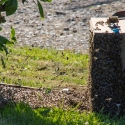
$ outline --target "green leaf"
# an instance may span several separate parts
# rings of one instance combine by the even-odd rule
[[[8,1],[9,0],[1,0],[0,3],[1,4],[2,4]]]
[[[7,39],[4,37],[0,35],[0,43],[3,44],[11,44],[11,42]]]
[[[39,10],[41,18],[44,18],[44,13],[41,3],[37,0]]]
[[[10,36],[12,44],[13,42],[14,44],[17,40],[15,36],[15,30],[12,26],[11,28],[11,32]]]
[[[3,51],[4,50],[6,54],[6,55],[10,53],[9,52],[6,46],[5,45],[0,43],[1,50]]]
[[[1,45],[0,47],[0,51],[3,51],[3,49]]]
[[[47,2],[51,2],[53,0],[47,0]]]
[[[51,2],[53,0],[42,0],[40,1],[47,2]]]
[[[1,26],[0,28],[0,32],[2,30]]]
[[[6,68],[6,66],[3,56],[1,56],[1,60],[3,68]]]
[[[17,0],[8,0],[5,4],[5,8],[6,14],[7,16],[11,15],[17,10],[18,4]]]

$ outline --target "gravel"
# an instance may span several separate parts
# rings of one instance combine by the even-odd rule
[[[19,102],[23,102],[30,105],[30,107],[34,109],[40,107],[60,107],[60,106],[65,109],[69,107],[75,107],[79,104],[78,109],[83,111],[84,110],[88,110],[90,109],[89,104],[89,102],[87,94],[88,94],[87,87],[81,86],[69,86],[66,88],[53,88],[55,89],[42,88],[36,89],[38,88],[25,87],[3,84],[4,83],[0,84],[0,109],[2,109],[10,102],[14,103]],[[63,90],[68,90],[68,92],[66,91]]]
[[[18,40],[17,44],[22,46],[26,45],[31,46],[39,46],[42,48],[54,48],[58,50],[62,50],[66,49],[75,50],[76,52],[87,53],[88,53],[89,44],[89,21],[91,17],[105,17],[110,16],[117,11],[124,9],[125,4],[125,0],[95,0],[97,1],[89,0],[72,0],[72,2],[69,1],[71,0],[58,0],[60,1],[55,0],[51,3],[43,3],[42,2],[45,13],[45,19],[43,20],[40,19],[39,12],[36,4],[31,1],[33,0],[27,0],[28,2],[23,5],[20,1],[18,9],[15,14],[6,18],[7,22],[3,24],[2,25],[3,31],[2,29],[1,34],[9,38],[10,31],[10,27],[13,26],[16,30],[16,35]],[[5,15],[5,12],[1,14]]]

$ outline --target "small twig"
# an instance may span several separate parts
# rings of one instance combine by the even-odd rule
[[[9,84],[0,83],[0,85],[12,87],[19,88],[32,89],[37,90],[41,90],[41,88],[30,87],[26,86],[21,86],[17,85]]]

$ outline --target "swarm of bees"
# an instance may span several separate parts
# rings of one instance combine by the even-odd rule
[[[109,115],[114,116],[118,115],[120,116],[125,114],[125,106],[124,108],[125,102],[125,80],[123,70],[124,72],[121,59],[121,48],[122,34],[116,34],[114,33],[110,34],[106,32],[107,33],[101,34],[95,34],[91,37],[93,37],[90,42],[90,49],[89,54],[90,52],[89,77],[89,82],[88,87],[90,91],[91,99],[91,107],[93,111],[99,112],[103,110],[103,113],[106,114],[111,114]]]
[[[113,17],[109,17],[106,22],[102,21],[100,21],[96,22],[95,26],[96,26],[95,30],[102,30],[97,26],[99,25],[104,26],[104,24],[108,25],[108,27],[113,28],[118,28],[119,26],[118,27],[119,20],[117,16],[111,16]],[[107,31],[106,32],[107,34]]]
[[[95,26],[96,26],[95,30],[102,30],[97,26],[99,25],[104,26],[104,21],[100,21],[96,22]]]
[[[111,16],[113,17],[109,17],[107,20],[107,22],[108,24],[113,23],[119,23],[119,20],[117,16]]]

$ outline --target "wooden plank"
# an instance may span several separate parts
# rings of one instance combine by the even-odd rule
[[[39,88],[26,86],[21,86],[12,84],[0,83],[0,87],[2,84],[2,86],[6,86],[11,87],[20,88],[31,89],[38,90],[42,90],[44,88]]]

